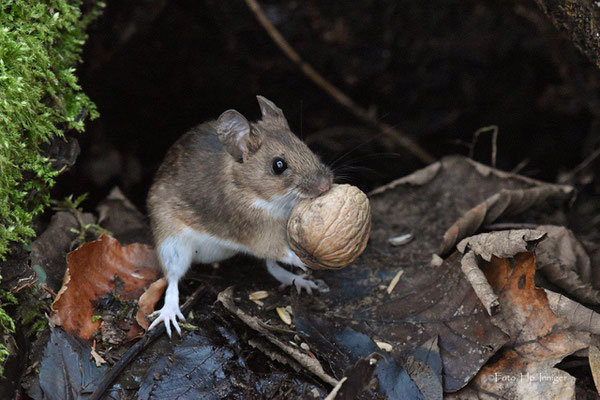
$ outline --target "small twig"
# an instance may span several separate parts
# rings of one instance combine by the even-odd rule
[[[260,320],[257,320],[257,323],[262,327],[268,330],[275,332],[290,334],[296,334],[296,331],[288,329],[281,328],[274,326],[268,324]]]
[[[510,172],[512,174],[518,174],[530,161],[530,159],[529,158],[525,158],[516,165]]]
[[[497,147],[498,125],[491,125],[480,128],[473,134],[473,138],[472,142],[469,147],[470,149],[469,154],[469,158],[473,159],[475,147],[478,141],[480,135],[485,132],[492,132],[492,146],[491,161],[491,165],[494,169],[496,167]]]
[[[164,324],[161,324],[147,333],[134,345],[127,351],[111,369],[107,371],[90,397],[89,400],[99,400],[104,394],[104,393],[111,385],[116,378],[135,357],[155,340],[163,334],[165,330]],[[204,290],[204,286],[200,285],[188,298],[181,308],[183,314],[185,314],[192,305],[198,300],[200,293]]]
[[[46,286],[48,285],[45,284],[43,284],[39,286],[53,298],[56,298],[57,294],[57,293],[53,291],[53,290]]]
[[[599,147],[589,155],[579,164],[573,169],[569,172],[563,175],[560,180],[560,183],[566,183],[572,180],[576,174],[585,168],[595,160],[600,154],[600,147]]]
[[[482,226],[482,229],[488,231],[510,230],[525,229],[536,229],[540,224],[526,223],[513,223],[507,222],[509,223],[494,223]]]
[[[304,74],[319,87],[327,93],[343,106],[364,122],[374,127],[394,139],[401,146],[425,163],[431,163],[436,159],[428,152],[404,133],[386,123],[379,121],[367,110],[356,103],[349,97],[339,89],[328,81],[309,64],[303,60],[271,22],[262,9],[256,0],[245,0],[246,3],[271,38],[290,60],[296,64]]]

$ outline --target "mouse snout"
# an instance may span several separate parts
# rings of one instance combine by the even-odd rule
[[[333,184],[333,174],[327,170],[322,171],[318,171],[307,175],[301,182],[299,186],[302,196],[306,198],[313,198],[322,195],[330,190]]]
[[[331,187],[331,180],[327,177],[322,177],[318,179],[316,187],[319,196],[329,191]]]

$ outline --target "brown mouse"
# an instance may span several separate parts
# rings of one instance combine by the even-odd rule
[[[306,145],[291,132],[283,113],[275,104],[261,96],[257,96],[262,116],[258,122],[250,122],[236,110],[226,110],[217,120],[201,124],[184,135],[171,147],[158,171],[148,196],[148,208],[158,256],[168,283],[163,308],[153,313],[156,317],[149,329],[164,321],[167,332],[171,337],[171,323],[180,334],[177,319],[184,319],[179,308],[178,283],[193,262],[212,263],[226,259],[238,253],[244,253],[266,260],[268,272],[284,285],[294,284],[299,291],[303,288],[309,292],[316,287],[315,283],[281,268],[278,261],[305,269],[307,268],[290,249],[287,240],[287,221],[292,209],[300,199],[316,197],[328,191],[333,183],[333,174]]]

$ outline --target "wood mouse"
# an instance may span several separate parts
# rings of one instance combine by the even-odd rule
[[[150,316],[156,316],[149,329],[164,321],[167,333],[171,337],[171,323],[180,335],[179,319],[184,320],[179,308],[178,283],[193,262],[212,263],[224,260],[238,253],[245,253],[265,260],[269,273],[284,285],[294,284],[299,292],[304,289],[309,293],[317,287],[315,283],[282,268],[278,262],[299,267],[306,271],[306,266],[287,245],[287,222],[292,209],[300,199],[317,197],[331,189],[334,175],[305,144],[291,132],[283,113],[272,101],[257,95],[262,117],[259,121],[250,122],[236,110],[228,110],[222,113],[217,120],[204,123],[187,132],[171,147],[157,173],[148,195],[148,209],[158,257],[168,283],[163,307]]]

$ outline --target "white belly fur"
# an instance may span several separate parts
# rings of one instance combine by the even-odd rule
[[[178,234],[170,237],[163,241],[159,246],[159,253],[163,263],[170,264],[169,260],[176,258],[182,258],[192,260],[199,263],[211,263],[224,260],[240,252],[251,254],[247,247],[203,233],[200,233],[190,228],[185,228]]]

